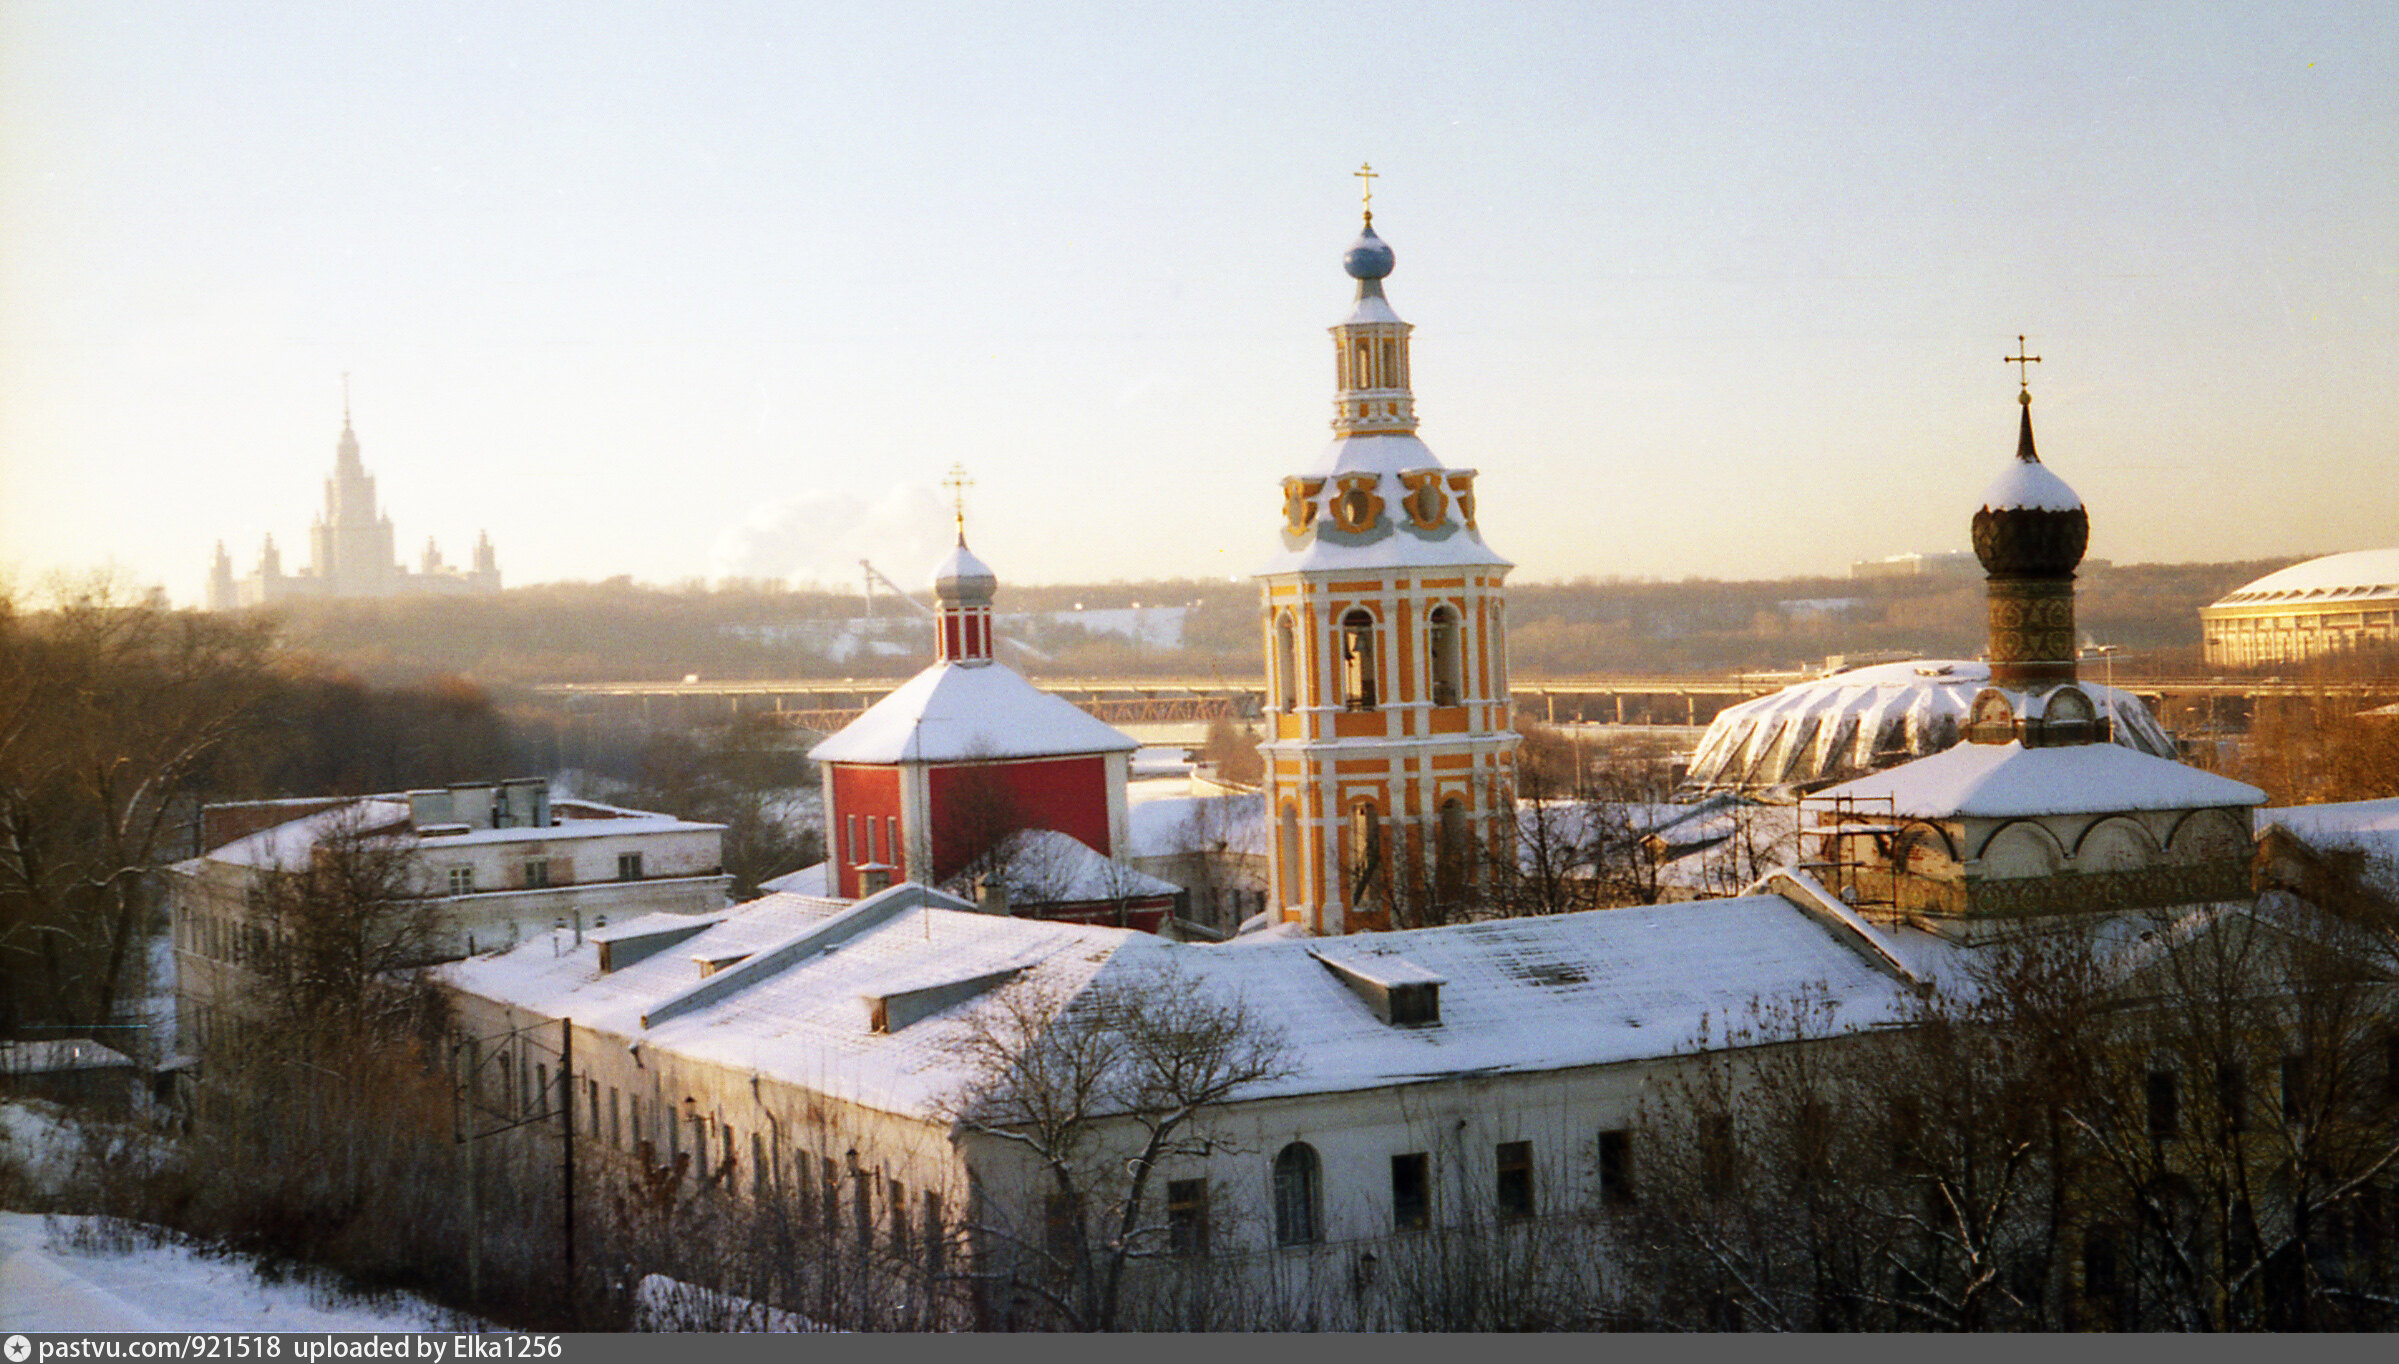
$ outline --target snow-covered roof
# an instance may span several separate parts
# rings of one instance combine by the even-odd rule
[[[943,662],[925,669],[809,752],[815,761],[857,763],[944,762],[1135,751],[1138,742],[1062,699],[1040,691],[1019,674],[999,663],[963,664]]]
[[[603,807],[615,812],[597,819],[562,818],[549,826],[519,826],[497,829],[434,825],[432,831],[412,830],[410,803],[403,794],[372,795],[256,832],[195,858],[248,867],[294,869],[306,864],[321,841],[348,833],[415,837],[421,847],[431,849],[674,833],[722,832],[725,825],[687,821],[663,814]],[[570,810],[585,802],[566,802],[552,808]]]
[[[2399,598],[2399,548],[2347,552],[2313,559],[2276,571],[2242,586],[2211,604],[2220,607],[2288,601],[2334,601],[2391,597]]]
[[[135,1063],[124,1054],[91,1039],[48,1039],[42,1040],[0,1042],[0,1075],[29,1075],[132,1067]]]
[[[747,914],[789,917],[772,896],[670,952],[602,978],[589,946],[556,955],[548,942],[441,969],[459,988],[739,1069],[757,1071],[879,1107],[921,1113],[974,1078],[961,1059],[972,1003],[960,1002],[889,1033],[874,1033],[865,1003],[938,971],[951,980],[1016,970],[1036,984],[1075,993],[1116,982],[1137,989],[1171,970],[1192,989],[1235,1000],[1290,1040],[1292,1074],[1245,1092],[1249,1098],[1366,1088],[1466,1073],[1535,1072],[1656,1057],[1694,1048],[1704,1021],[1740,1014],[1752,1001],[1816,990],[1837,1005],[1841,1027],[1869,1028],[1904,1018],[1908,990],[1787,901],[1770,895],[1422,929],[1334,940],[1280,937],[1224,946],[1178,944],[1135,931],[925,908],[883,897],[923,892],[902,885],[851,910],[871,920],[828,949],[782,954],[763,946],[734,988],[644,1029],[641,1018],[670,996],[691,993],[700,959]],[[1412,979],[1442,980],[1438,1025],[1387,1026],[1318,957],[1403,960]]]
[[[2254,822],[2259,831],[2278,826],[2306,842],[2323,847],[2353,847],[2380,856],[2399,859],[2399,797],[2376,800],[2271,808],[2257,811]]]
[[[404,795],[368,797],[263,829],[203,854],[203,860],[261,868],[298,868],[307,864],[320,841],[346,833],[373,834],[407,824],[411,809]]]
[[[1904,755],[1925,756],[1958,743],[1973,697],[1991,682],[1988,663],[1964,660],[1919,660],[1866,667],[1796,684],[1723,710],[1710,724],[1695,753],[1686,782],[1697,789],[1799,785],[1887,764]],[[2138,696],[2084,681],[2077,684],[2105,714],[2114,715],[2114,742],[2161,758],[2175,755],[2176,745]]]
[[[1258,793],[1227,795],[1188,795],[1133,801],[1128,808],[1126,855],[1137,858],[1166,858],[1194,852],[1217,852],[1219,843],[1226,854],[1264,856],[1267,850],[1264,798]]]
[[[759,889],[766,893],[786,892],[803,895],[822,896],[830,894],[832,890],[828,863],[820,862],[759,883]]]
[[[2057,475],[2036,460],[2016,459],[1987,486],[1983,496],[1982,508],[1995,511],[2017,509],[2060,511],[2075,511],[2085,506],[2078,495]]]
[[[1944,752],[1826,789],[1818,798],[1893,799],[1896,815],[1921,818],[1997,818],[2219,807],[2254,807],[2265,800],[2259,789],[2182,764],[2107,743],[2025,749],[2019,742],[2000,745],[1961,743]]]
[[[1036,828],[1013,831],[988,854],[1015,902],[1068,904],[1175,896],[1181,887],[1107,858],[1075,838],[1060,831]]]

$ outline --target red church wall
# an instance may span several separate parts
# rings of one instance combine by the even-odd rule
[[[928,774],[933,817],[932,842],[935,880],[955,874],[991,843],[1020,828],[1049,828],[1068,834],[1104,855],[1111,855],[1106,759],[1099,756],[1079,756],[1018,762],[935,767]]]
[[[827,854],[835,869],[834,893],[853,898],[860,894],[856,864],[872,860],[900,865],[907,831],[900,796],[899,770],[895,767],[836,765],[832,772],[833,807],[827,823]],[[896,829],[899,843],[890,836]]]

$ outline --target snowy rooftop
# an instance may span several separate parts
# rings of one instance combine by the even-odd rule
[[[2354,847],[2379,856],[2399,859],[2399,798],[2261,809],[2254,818],[2258,831],[2278,826],[2309,843],[2321,846]]]
[[[1021,903],[1072,903],[1173,897],[1180,887],[1107,858],[1070,835],[1050,829],[1021,829],[1009,834],[991,854],[1013,899]]]
[[[2399,548],[2347,552],[2309,560],[2261,577],[2219,599],[2213,606],[2228,606],[2283,601],[2344,600],[2362,598],[2399,597]]]
[[[1137,742],[1064,700],[1043,692],[1005,665],[936,663],[914,677],[809,752],[815,761],[860,763],[943,762],[1135,751]]]
[[[297,868],[306,863],[319,843],[345,834],[410,836],[411,807],[405,795],[388,794],[371,796],[252,833],[181,865],[188,867],[205,860],[250,867]],[[668,815],[593,806],[613,812],[601,818],[562,818],[547,827],[521,826],[498,829],[459,829],[453,825],[436,825],[456,832],[418,832],[413,834],[424,847],[441,848],[673,833],[723,831],[724,825],[685,821]],[[565,814],[585,802],[560,802],[556,809]]]
[[[1867,667],[1804,682],[1725,709],[1711,723],[1695,753],[1687,782],[1698,789],[1802,784],[1936,752],[1958,743],[1973,697],[1991,682],[1988,663],[1964,660],[1920,660]],[[2159,757],[2175,755],[2175,744],[2139,698],[2120,690],[2088,682],[2078,684],[2115,723],[2115,743]]]
[[[1754,1000],[1816,990],[1838,1005],[1842,1027],[1872,1027],[1902,1018],[1908,989],[1781,897],[1763,896],[1492,922],[1337,939],[1247,938],[1232,946],[1177,944],[1133,931],[915,907],[920,889],[903,885],[847,911],[861,927],[830,948],[782,952],[765,943],[735,986],[644,1029],[643,1016],[698,983],[696,960],[718,953],[720,935],[766,936],[741,920],[755,913],[799,934],[822,925],[771,896],[675,949],[603,978],[589,946],[558,955],[543,941],[442,969],[459,988],[735,1068],[759,1071],[873,1105],[918,1113],[971,1079],[957,1058],[974,1004],[960,1003],[889,1033],[873,1033],[865,1001],[932,977],[956,980],[1014,970],[1039,984],[1076,992],[1113,981],[1138,989],[1168,971],[1279,1026],[1293,1043],[1294,1074],[1251,1090],[1245,1097],[1353,1089],[1470,1073],[1542,1071],[1655,1057],[1692,1048],[1705,1021],[1741,1012]],[[1318,958],[1357,962],[1367,974],[1442,980],[1439,1024],[1397,1028],[1382,1022]]]
[[[1138,858],[1165,858],[1189,853],[1222,851],[1236,855],[1264,856],[1267,852],[1263,795],[1253,793],[1244,795],[1185,795],[1133,801],[1128,808],[1126,856]]]
[[[2014,509],[2072,511],[2083,508],[2082,500],[2061,478],[2037,461],[2019,459],[2012,462],[1985,490],[1982,503],[1984,509],[1996,511]]]
[[[1923,818],[2002,818],[2048,814],[2072,815],[2132,811],[2256,806],[2264,801],[2263,791],[2192,767],[2111,744],[2097,744],[2027,749],[2016,743],[2001,745],[1962,743],[1938,754],[1829,788],[1817,797],[1894,798],[1896,815]]]

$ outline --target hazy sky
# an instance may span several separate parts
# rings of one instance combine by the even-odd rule
[[[53,568],[114,561],[192,601],[220,537],[246,572],[267,532],[300,564],[351,373],[358,434],[409,563],[430,533],[455,562],[487,527],[508,580],[794,573],[851,584],[861,554],[913,586],[947,530],[935,483],[954,461],[971,471],[970,535],[1006,581],[1246,574],[1273,548],[1282,477],[1312,463],[1325,440],[1361,160],[1377,168],[1376,224],[1399,256],[1389,295],[1412,323],[1422,434],[1447,464],[1477,467],[1484,533],[1529,578],[1837,573],[1853,558],[1962,548],[1980,489],[2014,449],[2014,338],[2029,333],[2042,453],[2093,509],[2092,555],[2123,561],[2217,559],[2399,544],[2399,5],[1305,5],[597,3],[0,0],[0,561],[23,588]]]

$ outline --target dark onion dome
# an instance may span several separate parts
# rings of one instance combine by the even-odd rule
[[[1344,254],[1343,263],[1346,273],[1358,280],[1379,280],[1388,276],[1395,265],[1394,251],[1373,231],[1370,217],[1361,233]]]
[[[2023,407],[2017,458],[1988,488],[1971,525],[1974,551],[1989,576],[2009,578],[2070,578],[2086,550],[2089,530],[2087,510],[2072,489],[2039,461],[2034,445],[2027,393],[2020,397]]]

